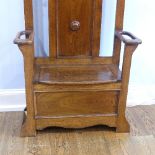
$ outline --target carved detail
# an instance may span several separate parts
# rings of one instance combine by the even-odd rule
[[[80,22],[78,21],[72,21],[70,25],[71,30],[74,31],[78,31],[80,28]]]

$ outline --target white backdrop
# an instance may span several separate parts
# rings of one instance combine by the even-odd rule
[[[126,0],[125,17],[124,25],[124,29],[132,32],[140,38],[142,39],[143,43],[137,50],[133,56],[133,60],[131,74],[130,85],[136,86],[149,89],[152,94],[155,98],[155,94],[151,88],[155,88],[155,48],[154,44],[155,28],[155,21],[154,19],[155,15],[155,11],[154,7],[155,5],[155,1],[153,0],[148,1],[144,0]],[[9,89],[24,89],[23,61],[22,56],[18,49],[16,45],[13,44],[13,40],[17,32],[24,29],[23,0],[0,0],[0,21],[1,19],[0,28],[0,90]],[[104,0],[103,14],[104,20],[102,23],[101,49],[101,56],[104,50],[104,55],[109,55],[112,53],[112,49],[109,43],[112,45],[113,40],[115,9],[116,0]],[[36,33],[40,32],[39,39],[36,39],[36,42],[41,42],[42,38],[44,43],[37,47],[36,50],[39,52],[36,54],[40,55],[40,51],[48,51],[47,41],[48,43],[47,34],[47,18],[42,19],[41,17],[45,17],[47,14],[47,0],[34,0],[35,6],[35,21],[40,21],[45,24],[37,26],[35,24],[35,29]],[[39,5],[38,1],[42,1],[41,6]],[[41,10],[37,14],[37,9]],[[104,34],[110,32],[106,35]]]
[[[23,30],[24,28],[24,20],[23,15],[24,17],[23,8],[23,1],[21,0],[0,0],[0,21],[1,19],[0,26],[0,89],[15,89],[24,88],[23,69],[23,62],[22,57],[18,49],[14,44],[13,46],[13,40],[19,30]]]

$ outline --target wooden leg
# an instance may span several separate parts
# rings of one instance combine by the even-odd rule
[[[127,121],[125,116],[121,116],[121,119],[118,119],[119,123],[117,123],[116,132],[121,133],[126,133],[130,132],[130,127],[128,121]]]
[[[127,121],[125,114],[126,108],[127,91],[126,89],[125,91],[121,91],[120,94],[118,109],[118,112],[117,125],[116,131],[121,133],[125,132],[129,132],[130,131],[130,127],[128,122]]]
[[[36,136],[36,135],[35,120],[32,118],[27,118],[24,112],[23,124],[22,124],[20,136],[23,137],[32,137]]]
[[[120,91],[118,107],[118,111],[117,126],[117,130],[115,131],[120,132],[129,132],[129,124],[126,119],[125,115],[126,107],[126,103],[127,97],[128,87],[130,72],[131,63],[132,55],[135,50],[137,47],[137,45],[131,46],[127,46],[127,44],[125,47],[125,51],[124,55],[122,71],[122,90]]]

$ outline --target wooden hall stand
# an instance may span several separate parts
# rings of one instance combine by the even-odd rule
[[[21,136],[36,136],[36,130],[41,130],[50,126],[55,126],[69,128],[82,128],[97,125],[107,125],[111,127],[116,127],[117,132],[129,132],[129,126],[125,116],[126,102],[129,78],[132,55],[135,50],[141,41],[133,35],[131,33],[122,31],[123,27],[124,4],[124,0],[117,0],[115,42],[113,56],[109,57],[99,57],[101,21],[102,9],[102,0],[49,0],[48,11],[49,9],[49,46],[50,56],[47,58],[40,58],[34,57],[33,38],[34,38],[33,27],[32,0],[24,0],[25,16],[25,24],[26,30],[19,33],[13,43],[18,44],[24,58],[24,63],[26,87],[27,117],[26,115],[22,125]],[[119,70],[119,65],[121,45],[124,42],[124,55],[122,71]],[[20,37],[24,35],[26,39]],[[128,39],[124,36],[131,37]]]

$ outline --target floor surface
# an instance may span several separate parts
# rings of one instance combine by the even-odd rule
[[[127,109],[127,117],[130,123],[131,127],[131,133],[120,133],[122,134],[115,133],[115,130],[104,126],[100,126],[83,129],[76,130],[57,128],[51,128],[38,132],[37,137],[33,138],[23,138],[19,137],[22,120],[23,112],[18,112],[0,113],[0,155],[155,155],[155,105],[150,106],[140,106],[132,107]]]

